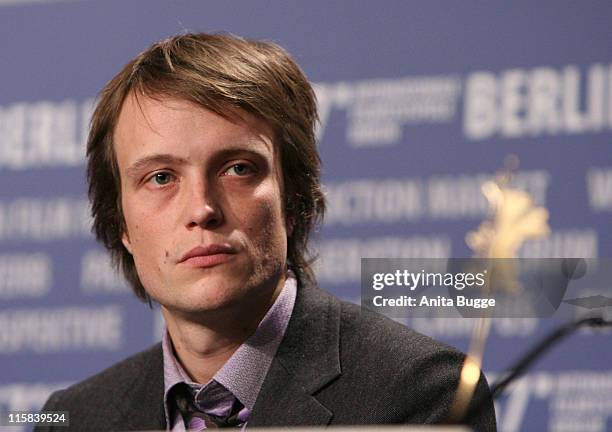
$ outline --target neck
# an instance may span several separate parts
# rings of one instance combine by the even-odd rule
[[[259,324],[280,293],[285,282],[284,276],[273,289],[256,302],[250,302],[218,310],[206,311],[195,314],[191,313],[183,313],[161,307],[171,341],[177,358],[191,379],[198,383],[205,384],[211,380],[215,374],[229,359],[242,343],[255,332]]]

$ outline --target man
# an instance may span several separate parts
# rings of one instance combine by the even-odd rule
[[[323,217],[325,203],[320,187],[320,164],[313,134],[317,116],[314,92],[298,66],[277,45],[225,35],[185,34],[157,43],[129,63],[103,90],[92,121],[88,145],[88,177],[95,231],[140,298],[160,305],[167,329],[162,343],[68,389],[54,393],[43,409],[69,411],[72,430],[180,430],[222,426],[314,425],[443,422],[448,414],[463,357],[460,353],[378,315],[339,301],[316,287],[307,251],[308,235]],[[479,430],[495,430],[495,419],[486,383],[482,377],[478,390],[485,406],[473,407],[467,421]]]

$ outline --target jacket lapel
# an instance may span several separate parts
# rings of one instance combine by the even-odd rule
[[[303,286],[298,289],[295,306],[283,340],[271,365],[256,402],[248,426],[299,425],[328,425],[334,415],[313,396],[315,392],[340,375],[339,344],[340,304],[329,295],[316,287]]]

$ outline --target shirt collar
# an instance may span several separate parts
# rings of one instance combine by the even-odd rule
[[[286,280],[281,292],[260,323],[255,331],[234,353],[222,368],[218,370],[213,379],[229,390],[248,410],[252,411],[259,392],[277,349],[283,337],[294,307],[297,288],[297,282],[293,275],[289,275]],[[170,336],[166,330],[163,335],[162,342],[164,370],[164,407],[167,424],[170,425],[169,408],[167,397],[169,390],[178,383],[185,382],[195,390],[202,389],[202,385],[195,383],[191,380],[174,355]]]

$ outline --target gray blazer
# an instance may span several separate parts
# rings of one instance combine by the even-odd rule
[[[463,354],[380,315],[341,301],[318,288],[305,286],[298,289],[295,307],[286,332],[260,391],[249,421],[249,426],[275,426],[410,423],[418,424],[444,422],[457,384]],[[78,431],[145,430],[165,429],[163,402],[163,366],[161,343],[147,349],[78,384],[52,394],[43,410],[69,410],[70,427],[56,428],[60,432]],[[477,390],[480,407],[473,406],[467,422],[478,431],[496,431],[495,414],[487,384],[482,375]],[[35,431],[48,431],[54,428],[40,427]]]

